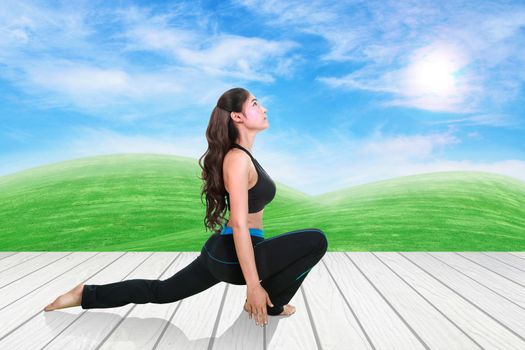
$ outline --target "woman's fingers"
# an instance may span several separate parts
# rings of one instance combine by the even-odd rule
[[[263,326],[263,325],[268,323],[268,316],[266,310],[266,305],[263,307],[258,308],[249,306],[249,318],[251,319],[253,315],[256,325],[258,325]]]
[[[265,310],[261,307],[261,321],[263,324],[266,323],[266,314]]]
[[[267,324],[267,314],[265,309],[261,307],[259,310],[258,314],[256,316],[256,324],[259,325],[264,326],[262,325]]]

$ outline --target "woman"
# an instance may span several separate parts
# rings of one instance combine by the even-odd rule
[[[199,256],[191,263],[166,280],[133,279],[102,285],[88,285],[80,284],[45,307],[45,311],[80,305],[83,309],[116,307],[132,303],[170,303],[189,297],[205,290],[222,281],[233,284],[247,285],[247,296],[244,308],[251,318],[253,313],[257,325],[266,325],[268,321],[267,315],[292,315],[296,309],[288,303],[295,294],[309,272],[320,260],[326,252],[328,243],[325,234],[319,229],[310,228],[288,232],[268,239],[264,238],[262,219],[264,208],[274,198],[276,191],[275,184],[251,153],[256,134],[269,126],[265,110],[250,92],[242,88],[234,88],[225,92],[219,99],[212,112],[206,133],[209,146],[205,154],[199,159],[204,183],[201,195],[206,194],[206,214],[203,224],[213,232],[204,245]],[[229,218],[225,224],[226,206],[229,211]],[[200,163],[204,157],[204,166]]]

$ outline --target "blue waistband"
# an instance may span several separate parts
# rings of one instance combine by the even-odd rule
[[[255,236],[259,237],[264,238],[264,233],[262,229],[256,228],[249,228],[249,232],[251,236]],[[223,235],[233,234],[233,228],[229,226],[223,225],[223,226],[222,230],[220,234]]]

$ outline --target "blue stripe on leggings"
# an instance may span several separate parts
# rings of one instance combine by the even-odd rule
[[[288,232],[277,236],[266,239],[265,240],[254,245],[254,247],[260,244],[268,241],[273,239],[288,235],[303,232],[314,231],[318,232],[322,234],[326,237],[326,235],[320,230],[313,228],[308,228],[310,229],[305,229]],[[256,228],[249,228],[250,235],[252,235],[264,238],[264,234],[263,230]],[[205,246],[204,247],[209,257],[219,262],[227,264],[234,264],[241,265],[238,261],[233,262],[231,261],[224,261],[216,258],[207,250]],[[222,235],[233,234],[233,228],[229,226],[223,225],[222,230],[220,234]],[[306,273],[311,270],[311,268],[304,272],[295,279],[297,280]]]
[[[259,237],[264,238],[264,233],[262,229],[254,228],[249,228],[249,231],[250,235]],[[223,225],[222,230],[220,234],[223,235],[233,234],[233,228],[229,226]]]
[[[295,280],[298,280],[300,278],[312,269],[313,267],[309,269],[299,275]]]

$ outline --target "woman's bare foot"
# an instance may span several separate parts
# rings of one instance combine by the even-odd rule
[[[295,307],[289,304],[287,304],[283,306],[283,311],[278,315],[283,315],[288,316],[293,315],[291,314],[295,313]]]
[[[81,306],[82,293],[84,285],[85,284],[81,283],[68,292],[58,297],[51,303],[47,305],[44,309],[44,311],[51,311],[64,308],[76,306]]]
[[[293,314],[294,312],[295,314],[295,307],[289,304],[287,304],[283,306],[283,311],[278,315],[283,315],[288,316]],[[246,312],[250,312],[249,311],[246,306],[247,302],[247,300],[244,305],[244,309]]]

